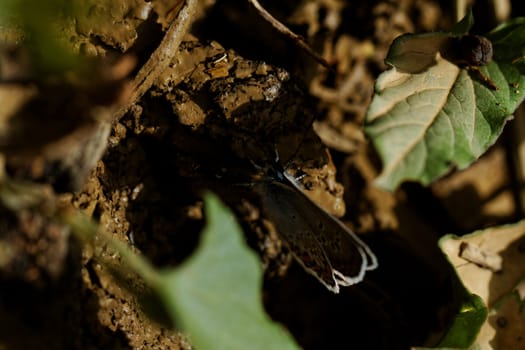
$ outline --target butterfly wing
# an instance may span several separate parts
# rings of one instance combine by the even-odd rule
[[[364,277],[366,271],[377,267],[377,260],[368,247],[352,232],[337,219],[318,207],[319,211],[315,216],[307,219],[312,221],[311,225],[317,225],[316,238],[323,249],[331,264],[339,284],[343,286],[349,286],[361,282]],[[314,202],[308,202],[308,205],[317,207]]]
[[[339,293],[339,286],[335,276],[334,271],[322,247],[316,238],[315,227],[312,227],[309,220],[305,220],[305,217],[316,215],[316,213],[308,212],[313,208],[309,207],[304,207],[305,199],[292,188],[277,181],[268,180],[256,183],[253,188],[260,195],[265,214],[273,221],[282,239],[286,242],[295,258],[302,266],[306,271],[315,277],[332,292]]]
[[[376,256],[364,242],[339,220],[327,212],[312,201],[303,193],[296,179],[288,173],[284,171],[283,176],[297,191],[299,196],[304,197],[305,205],[309,206],[308,212],[314,212],[317,207],[317,214],[314,216],[309,216],[305,219],[310,221],[310,226],[316,226],[316,237],[320,244],[323,248],[332,266],[335,271],[335,275],[340,278],[339,284],[345,286],[351,285],[359,282],[364,278],[365,271],[377,268],[378,264]]]

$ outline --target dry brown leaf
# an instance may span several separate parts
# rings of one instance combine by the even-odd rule
[[[462,237],[450,236],[443,238],[440,245],[443,251],[448,257],[466,288],[471,292],[480,296],[489,309],[489,316],[484,324],[476,341],[477,349],[514,349],[523,348],[525,340],[522,336],[524,329],[525,314],[519,309],[523,299],[520,292],[525,272],[525,220],[515,224],[485,229]],[[465,246],[477,252],[478,257],[485,256],[479,260],[462,257]],[[501,258],[502,264],[501,272],[494,272],[497,263]],[[496,261],[496,264],[490,263]]]

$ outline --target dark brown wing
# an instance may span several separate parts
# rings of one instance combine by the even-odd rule
[[[378,265],[377,258],[370,248],[360,238],[338,219],[327,212],[312,201],[303,193],[297,180],[288,173],[284,172],[284,177],[299,193],[307,201],[309,206],[316,207],[319,212],[317,216],[306,218],[311,221],[310,225],[318,227],[316,236],[331,263],[332,267],[343,275],[347,277],[347,283],[339,283],[342,285],[350,285],[360,282],[364,276],[364,271],[376,269]],[[312,208],[311,213],[316,209]]]
[[[368,246],[363,242],[351,231],[338,220],[334,217],[322,209],[309,199],[299,189],[295,188],[294,191],[297,195],[290,199],[295,205],[302,205],[310,213],[316,214],[303,217],[310,227],[315,227],[315,237],[323,249],[334,271],[335,277],[339,285],[347,286],[361,282],[363,280],[366,270],[374,268],[377,264],[372,261],[375,257]]]
[[[273,222],[281,237],[289,247],[296,260],[301,264],[306,271],[315,277],[332,292],[339,293],[339,287],[338,283],[335,279],[332,267],[322,247],[316,238],[315,228],[310,225],[309,221],[304,219],[307,216],[317,215],[317,212],[308,212],[312,207],[304,207],[305,200],[290,187],[276,181],[262,181],[255,184],[253,188],[261,197],[264,212]]]

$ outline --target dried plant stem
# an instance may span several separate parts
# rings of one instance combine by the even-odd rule
[[[113,116],[115,120],[120,119],[144,94],[152,85],[159,75],[162,72],[167,68],[171,60],[181,43],[183,37],[186,33],[192,21],[197,6],[198,0],[185,0],[184,4],[175,18],[170,25],[164,37],[159,45],[148,60],[142,67],[132,83],[132,88],[128,102]]]
[[[281,33],[291,39],[301,48],[319,63],[325,67],[330,68],[328,62],[322,57],[311,49],[301,36],[296,34],[275,18],[259,4],[258,0],[248,0],[265,20]]]

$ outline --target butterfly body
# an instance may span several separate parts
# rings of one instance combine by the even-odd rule
[[[285,171],[276,171],[273,176],[262,179],[254,184],[253,188],[260,196],[264,212],[274,223],[282,239],[286,242],[295,258],[307,272],[314,276],[333,293],[339,293],[339,286],[348,286],[358,283],[363,280],[366,271],[374,269],[378,266],[377,259],[369,247],[341,222],[309,199],[304,193],[297,180]]]

